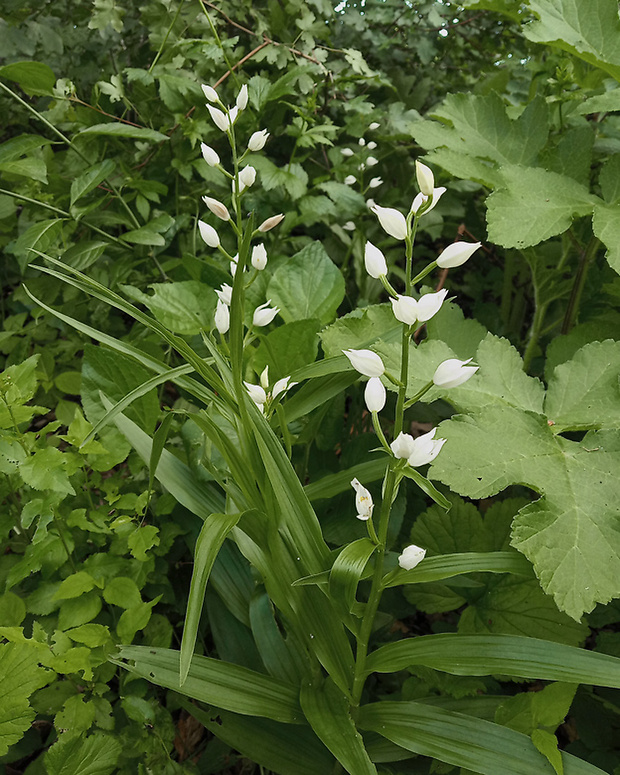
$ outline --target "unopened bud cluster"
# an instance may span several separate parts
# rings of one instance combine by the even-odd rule
[[[234,126],[241,112],[247,107],[249,95],[247,85],[242,86],[232,107],[223,104],[216,90],[210,86],[203,83],[202,90],[208,102],[206,106],[216,127],[228,135],[232,144],[234,140]],[[257,175],[256,169],[251,164],[236,169],[234,175],[227,173],[222,166],[218,152],[203,142],[200,149],[205,162],[210,166],[219,169],[231,179],[233,210],[239,215],[240,200],[243,193],[255,183]],[[214,320],[215,326],[222,336],[230,329],[230,308],[232,301],[232,287],[225,283],[216,293],[218,297]],[[215,228],[202,220],[198,220],[198,227],[200,236],[207,246],[219,250],[228,258],[231,275],[235,276],[239,261],[238,255],[231,257],[222,247],[219,235]],[[252,327],[261,327],[269,325],[280,311],[278,307],[270,307],[271,299],[254,310],[252,321]],[[204,196],[203,201],[210,212],[222,221],[232,223],[233,228],[238,232],[228,207],[222,202],[210,196]],[[253,246],[251,250],[249,264],[257,272],[264,270],[268,261],[267,251],[263,242]],[[240,163],[247,154],[262,151],[269,137],[267,130],[263,129],[253,133],[249,139],[246,150],[241,156]],[[265,233],[279,225],[285,216],[280,213],[271,216],[262,222],[253,235]]]
[[[383,184],[382,178],[378,176],[372,177],[367,184],[364,184],[364,173],[367,169],[371,169],[379,163],[379,161],[374,154],[377,144],[374,140],[368,141],[362,136],[358,141],[358,146],[357,150],[347,147],[341,149],[341,153],[345,159],[350,159],[355,162],[357,167],[356,174],[348,174],[343,181],[346,185],[353,186],[359,183],[360,188],[364,195],[370,190],[378,188]],[[343,228],[348,231],[355,231],[355,225],[351,220],[343,225]],[[371,132],[379,128],[380,124],[376,122],[372,122],[368,127]],[[371,199],[367,199],[367,203],[370,208],[375,202]]]

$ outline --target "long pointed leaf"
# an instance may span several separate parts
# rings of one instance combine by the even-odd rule
[[[328,678],[302,683],[300,695],[301,706],[308,721],[317,735],[350,775],[377,775],[377,771],[366,750],[361,735],[357,730],[350,714],[350,707],[347,699],[333,682]]]
[[[369,560],[377,546],[367,538],[362,538],[347,545],[340,553],[336,559],[330,573],[329,582],[329,596],[341,604],[347,613],[351,611],[356,601],[356,594],[358,583]]]
[[[335,760],[309,727],[293,727],[262,718],[253,718],[226,712],[208,712],[185,700],[181,700],[180,704],[212,733],[246,757],[279,775],[328,775],[333,769]]]
[[[431,757],[485,775],[554,775],[554,770],[550,763],[536,748],[528,736],[497,724],[425,704],[413,702],[400,703],[384,701],[362,707],[359,722],[361,728],[379,733],[394,743],[415,753]],[[564,775],[604,775],[603,771],[593,765],[562,752]]]
[[[133,673],[161,686],[174,690],[184,695],[223,709],[246,715],[264,717],[290,724],[301,724],[305,722],[298,701],[298,689],[291,685],[241,666],[202,656],[194,656],[186,682],[179,688],[180,652],[168,649],[136,646],[119,646],[119,652],[111,661]]]
[[[391,672],[404,669],[411,665],[421,665],[456,675],[478,676],[502,674],[524,678],[592,684],[620,689],[620,659],[558,643],[532,638],[499,634],[491,635],[462,635],[447,633],[402,640],[382,647],[369,656],[367,662],[368,672]]]
[[[531,565],[525,557],[516,551],[507,552],[482,552],[460,553],[436,556],[427,558],[412,570],[397,569],[386,576],[384,580],[385,587],[391,587],[408,584],[437,581],[472,572],[510,573],[532,577],[534,573]]]
[[[220,548],[226,537],[239,520],[240,514],[211,514],[204,522],[197,540],[195,551],[194,563],[180,653],[180,685],[184,684],[189,672],[203,606],[206,587],[210,573]]]

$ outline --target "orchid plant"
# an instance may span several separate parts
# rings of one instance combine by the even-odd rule
[[[145,390],[172,379],[198,406],[186,415],[217,453],[205,459],[204,476],[196,477],[188,465],[165,449],[170,414],[152,439],[122,414],[132,395],[112,407],[101,425],[113,420],[150,466],[150,472],[176,500],[201,519],[181,650],[123,645],[111,660],[133,674],[178,692],[180,703],[213,733],[265,767],[283,775],[324,775],[328,772],[377,775],[380,764],[423,755],[479,773],[549,772],[551,754],[524,734],[479,717],[475,704],[385,700],[374,676],[420,666],[457,675],[497,675],[620,686],[620,660],[561,644],[508,635],[465,635],[452,633],[406,638],[378,645],[381,600],[387,589],[476,572],[531,574],[530,562],[516,552],[477,552],[426,557],[426,548],[409,543],[399,553],[389,552],[388,537],[394,504],[405,479],[413,481],[434,502],[447,510],[451,503],[418,469],[434,462],[449,443],[434,428],[415,437],[410,431],[410,411],[432,388],[444,392],[463,385],[479,371],[471,360],[445,359],[422,388],[410,389],[409,365],[416,332],[439,313],[449,293],[445,288],[419,293],[419,285],[436,268],[449,269],[461,266],[480,248],[480,243],[454,242],[429,263],[414,272],[414,248],[418,224],[444,194],[427,165],[416,161],[418,192],[407,214],[373,203],[371,207],[385,233],[403,244],[404,281],[398,290],[381,249],[367,241],[364,253],[365,270],[387,291],[400,344],[398,367],[393,374],[373,347],[351,348],[273,381],[267,368],[254,370],[253,357],[260,330],[273,325],[281,311],[269,297],[255,307],[248,290],[269,267],[269,250],[264,235],[281,224],[283,215],[267,213],[256,227],[254,211],[246,212],[246,193],[258,180],[250,156],[262,151],[270,136],[264,128],[253,132],[245,145],[239,140],[238,121],[248,106],[248,87],[243,85],[230,108],[211,85],[203,85],[208,113],[230,145],[231,168],[222,163],[219,151],[203,143],[201,156],[231,185],[229,204],[205,194],[203,201],[210,214],[228,226],[230,241],[205,219],[195,225],[205,245],[217,254],[231,279],[219,286],[211,330],[202,330],[203,353],[116,294],[53,258],[45,271],[113,305],[159,334],[180,356],[184,363],[172,369],[136,348],[66,317],[62,319],[138,360],[156,373]],[[314,483],[301,482],[293,464],[294,421],[334,397],[333,385],[320,382],[325,376],[349,379],[352,370],[367,379],[363,397],[379,444],[370,468],[343,471]],[[221,553],[232,548],[239,587],[231,612],[251,633],[262,671],[195,653],[207,585]],[[323,498],[354,488],[356,516],[367,526],[367,536],[330,549],[310,497],[313,485]],[[562,761],[577,775],[601,771],[565,754]],[[380,503],[375,504],[367,484],[382,478]],[[393,420],[385,420],[388,391],[395,393]],[[246,599],[240,590],[244,583],[254,590]]]

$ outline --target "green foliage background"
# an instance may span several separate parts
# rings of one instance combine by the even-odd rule
[[[368,211],[367,198],[406,212],[416,192],[414,161],[422,157],[448,191],[422,224],[415,256],[428,261],[459,236],[484,242],[478,258],[441,280],[458,296],[460,307],[445,304],[410,357],[408,396],[414,396],[446,357],[475,358],[481,369],[474,380],[450,392],[431,390],[409,420],[422,431],[438,423],[448,443],[427,474],[453,505],[447,514],[408,481],[395,506],[390,549],[414,541],[434,556],[502,552],[527,561],[524,572],[475,572],[433,577],[385,593],[376,645],[397,644],[396,633],[529,636],[619,657],[620,540],[619,536],[620,210],[620,25],[616,0],[494,0],[342,3],[163,0],[79,0],[42,4],[5,0],[0,15],[0,235],[2,286],[0,405],[0,679],[6,699],[0,711],[0,764],[6,773],[65,775],[132,773],[328,772],[335,760],[308,727],[294,727],[298,758],[271,761],[260,746],[269,734],[286,749],[299,701],[278,695],[254,725],[217,694],[196,705],[177,692],[164,655],[140,673],[118,667],[117,648],[179,649],[201,517],[224,512],[219,482],[225,463],[206,432],[189,418],[198,405],[170,339],[136,322],[127,300],[114,306],[45,266],[41,252],[147,311],[163,327],[207,356],[200,331],[212,330],[217,288],[231,277],[197,234],[203,193],[227,202],[230,183],[201,157],[200,142],[223,149],[205,107],[200,83],[216,84],[228,103],[247,82],[251,103],[239,121],[240,133],[271,132],[265,151],[249,157],[259,176],[247,199],[259,222],[281,211],[287,218],[264,238],[271,262],[248,292],[253,307],[270,298],[281,310],[280,322],[261,333],[247,371],[252,382],[268,364],[272,381],[296,372],[309,382],[286,402],[283,424],[292,436],[292,459],[332,550],[366,534],[353,516],[349,478],[377,483],[384,471],[369,454],[377,442],[341,350],[372,345],[395,374],[401,355],[381,286],[364,272],[363,242],[373,240],[402,275],[402,254]],[[527,735],[556,772],[620,772],[617,689],[575,685],[559,676],[525,686],[498,670],[456,674],[429,659],[408,667],[385,655],[371,689],[373,699],[428,703],[416,723],[427,724],[425,748],[409,749],[399,708],[368,703],[358,719],[373,761],[382,773],[492,772],[498,761],[451,761],[434,741],[433,705]],[[289,684],[298,682],[301,670],[261,581],[226,535],[232,524],[219,531],[203,616],[196,624],[197,651]],[[317,698],[339,702],[330,683],[301,693],[302,708],[317,732],[324,709]],[[122,416],[93,432],[113,403],[134,392]],[[154,477],[160,460],[174,478],[162,487]],[[174,484],[189,469],[192,483],[180,498]],[[559,748],[593,765],[579,765],[557,752]],[[359,172],[370,152],[379,162]],[[393,730],[389,742],[379,736],[383,724]],[[108,346],[120,339],[125,354]],[[367,188],[375,174],[384,185]]]

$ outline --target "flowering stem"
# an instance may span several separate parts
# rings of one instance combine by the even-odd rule
[[[384,587],[383,583],[385,552],[392,505],[397,495],[400,479],[395,470],[398,461],[391,455],[389,466],[384,479],[378,533],[378,538],[374,569],[370,592],[357,641],[356,661],[351,695],[353,703],[356,707],[360,703],[366,676],[366,660],[370,637]],[[394,421],[394,438],[398,436],[403,429],[411,333],[410,326],[402,324],[400,381]],[[406,275],[405,280],[406,294],[410,295],[413,282],[411,276],[412,270],[413,247],[417,225],[417,216],[408,219],[408,233],[406,241]],[[373,412],[373,424],[378,437],[391,453],[379,424],[377,415]]]

